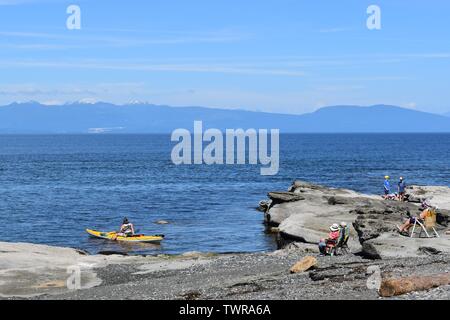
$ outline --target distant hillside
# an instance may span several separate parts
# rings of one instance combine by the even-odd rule
[[[102,102],[93,104],[78,103],[55,106],[47,106],[34,102],[14,103],[7,106],[0,107],[0,133],[100,133],[104,132],[123,133],[168,133],[177,128],[183,128],[192,129],[194,120],[202,120],[205,128],[217,128],[221,129],[232,128],[278,128],[282,133],[309,132],[314,133],[325,132],[450,132],[450,118],[443,116],[393,106],[379,105],[369,107],[351,106],[337,106],[321,108],[315,112],[302,115],[293,115],[233,110],[216,109],[200,107],[173,107],[144,104],[116,105]]]
[[[394,106],[382,105],[376,105],[371,107],[349,106],[335,106],[322,108],[313,113],[302,115],[302,120],[305,121],[304,126],[309,131],[354,132],[450,132],[449,123],[449,119],[443,116],[414,110]]]

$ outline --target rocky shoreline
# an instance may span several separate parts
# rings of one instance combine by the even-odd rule
[[[269,193],[269,200],[260,203],[267,224],[277,235],[280,249],[274,252],[230,254],[213,254],[193,252],[175,256],[164,255],[154,256],[91,255],[75,249],[20,243],[0,243],[0,299],[244,299],[381,299],[375,284],[382,279],[395,277],[450,274],[450,252],[449,237],[446,233],[450,206],[450,188],[413,186],[408,189],[410,203],[382,200],[380,196],[364,195],[348,190],[328,188],[297,181],[287,191]],[[414,213],[419,210],[419,202],[425,198],[430,199],[438,206],[439,238],[409,238],[399,235],[395,230],[395,225],[400,223],[407,211]],[[317,240],[327,234],[329,224],[346,220],[352,226],[350,242],[350,254],[331,257],[318,255]],[[450,285],[443,285],[428,290],[413,292],[389,298],[394,299],[450,299]],[[316,266],[304,272],[291,273],[290,268],[298,261],[308,256],[314,256],[317,260]]]
[[[328,233],[328,227],[332,224],[344,221],[351,225],[349,245],[352,252],[360,254],[364,257],[374,259],[412,257],[420,257],[428,253],[439,252],[450,254],[450,246],[449,237],[446,233],[450,212],[450,188],[442,186],[411,186],[407,188],[408,201],[402,202],[391,200],[384,200],[381,196],[360,194],[351,190],[330,188],[318,185],[314,185],[301,181],[295,181],[286,192],[272,192],[268,194],[269,200],[260,202],[267,224],[275,229],[278,234],[278,242],[279,248],[294,246],[300,249],[313,250],[320,239]],[[440,238],[406,237],[397,233],[397,226],[402,224],[409,215],[415,216],[421,212],[420,203],[426,199],[437,207],[437,231],[442,234]]]

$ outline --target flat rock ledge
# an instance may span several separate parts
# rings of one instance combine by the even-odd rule
[[[377,259],[405,257],[416,257],[444,253],[450,253],[450,237],[446,233],[450,208],[450,188],[446,186],[410,186],[407,190],[408,201],[404,202],[383,199],[378,195],[367,195],[350,190],[330,188],[297,180],[284,192],[271,192],[267,195],[271,200],[269,206],[265,210],[265,222],[272,227],[277,227],[278,233],[278,243],[280,248],[295,246],[311,253],[313,245],[328,234],[328,229],[331,224],[345,221],[351,228],[351,236],[349,242],[349,247],[353,253],[358,253],[368,258]],[[438,206],[437,217],[439,238],[431,238],[417,237],[411,238],[398,234],[396,226],[402,224],[409,214],[415,215],[420,213],[420,203],[426,199],[433,205]]]
[[[54,297],[60,295],[71,294],[105,285],[104,283],[105,277],[101,274],[107,272],[107,278],[109,282],[118,281],[119,274],[124,273],[121,277],[123,282],[127,282],[127,277],[140,276],[162,271],[186,269],[196,265],[203,265],[212,255],[204,253],[190,252],[184,254],[175,259],[170,256],[163,255],[157,256],[125,256],[118,254],[104,254],[91,255],[78,249],[27,243],[16,243],[0,242],[0,300],[13,298],[36,299],[42,296]],[[129,269],[133,272],[123,271]]]
[[[4,298],[13,297],[21,297],[25,298],[47,293],[59,293],[67,290],[67,281],[71,274],[80,273],[79,287],[84,289],[99,285],[101,281],[97,276],[94,269],[108,264],[117,259],[117,257],[107,256],[91,256],[86,253],[76,249],[26,243],[16,243],[0,242],[0,297]]]

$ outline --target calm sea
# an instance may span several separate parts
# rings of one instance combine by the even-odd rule
[[[173,144],[167,135],[0,135],[0,210],[2,218],[0,241],[28,242],[77,247],[93,253],[105,250],[114,250],[148,254],[179,253],[189,251],[238,252],[264,251],[273,249],[275,245],[273,237],[265,233],[262,213],[255,210],[259,200],[265,199],[268,191],[286,189],[292,181],[297,178],[331,186],[348,188],[367,193],[382,193],[383,175],[388,174],[395,178],[403,174],[407,183],[450,185],[450,134],[300,134],[280,136],[280,170],[277,176],[259,176],[259,166],[242,165],[226,166],[188,165],[174,166],[169,158]],[[83,229],[116,230],[124,216],[128,217],[142,233],[162,233],[167,236],[161,246],[147,245],[122,245],[89,237]],[[158,220],[167,220],[171,224],[163,225],[154,224]]]

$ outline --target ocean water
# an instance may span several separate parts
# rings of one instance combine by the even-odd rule
[[[259,200],[265,199],[268,191],[285,190],[295,178],[336,187],[342,187],[368,193],[382,193],[383,175],[388,174],[394,179],[403,174],[407,183],[450,185],[450,134],[293,134],[280,136],[280,171],[276,176],[260,176],[260,166],[244,165],[174,165],[169,158],[173,144],[168,135],[0,135],[0,208],[3,230],[0,234],[0,241],[29,242],[82,248],[92,253],[107,250],[153,254],[193,251],[214,252],[243,252],[266,251],[275,248],[275,239],[265,232],[262,213],[255,210]],[[117,229],[124,215],[128,217],[140,232],[149,234],[162,233],[167,237],[160,246],[148,244],[122,244],[89,237],[84,230],[90,228],[108,231]],[[154,224],[158,220],[167,220],[171,224],[163,225]]]

